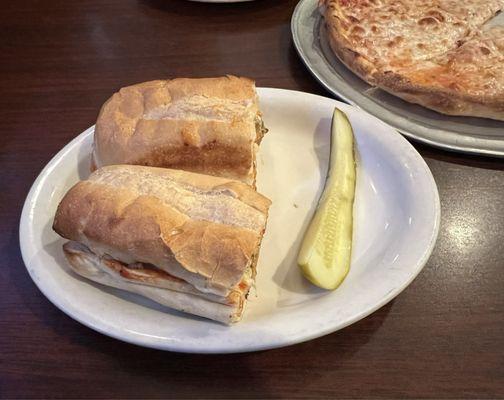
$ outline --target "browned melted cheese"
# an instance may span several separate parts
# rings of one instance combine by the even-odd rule
[[[495,104],[504,103],[504,27],[484,29],[483,25],[504,7],[504,0],[472,0],[468,1],[448,0],[322,0],[325,10],[324,15],[341,55],[344,49],[352,51],[356,56],[354,61],[344,60],[350,67],[370,83],[381,87],[382,82],[387,89],[387,82],[383,83],[383,76],[394,74],[399,81],[407,82],[410,87],[423,87],[475,98],[477,102],[487,100]]]

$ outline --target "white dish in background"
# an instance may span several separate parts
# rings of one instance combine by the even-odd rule
[[[329,46],[322,17],[317,8],[318,0],[301,0],[296,7],[291,20],[291,27],[294,44],[300,57],[314,77],[330,92],[372,114],[410,138],[435,146],[449,150],[493,156],[504,156],[504,122],[482,118],[448,116],[408,102],[369,85],[348,69],[337,58]],[[488,25],[504,25],[504,12],[491,20]]]
[[[20,222],[20,241],[23,258],[33,280],[50,301],[74,319],[100,332],[131,343],[165,350],[208,353],[242,352],[284,346],[304,341],[336,331],[366,316],[398,295],[419,273],[431,253],[438,233],[440,210],[437,188],[427,165],[410,144],[398,133],[377,119],[352,106],[327,98],[299,92],[259,87],[260,103],[269,132],[262,142],[258,159],[258,190],[273,201],[259,260],[256,292],[250,294],[243,321],[231,327],[164,308],[137,296],[89,282],[74,275],[67,266],[60,246],[65,242],[51,228],[55,210],[64,193],[74,184],[88,175],[93,128],[88,129],[63,148],[47,165],[36,180],[26,200]],[[328,164],[331,116],[335,105],[347,113],[354,127],[358,154],[358,177],[356,189],[353,260],[351,270],[342,285],[332,293],[320,290],[308,283],[301,275],[295,262],[301,238],[313,212],[324,183]]]

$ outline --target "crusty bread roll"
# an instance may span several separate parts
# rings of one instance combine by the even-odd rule
[[[96,124],[92,160],[92,169],[114,164],[132,164],[179,169],[240,180],[253,186],[255,180],[255,157],[257,146],[266,131],[262,122],[254,81],[244,78],[228,76],[218,78],[162,80],[147,82],[123,88],[103,105]]]
[[[178,170],[128,165],[115,165],[98,169],[85,181],[79,182],[66,194],[58,207],[53,226],[54,231],[73,242],[65,246],[65,253],[75,271],[95,281],[139,293],[171,307],[228,323],[235,322],[241,318],[244,301],[255,276],[255,265],[265,228],[270,201],[242,182]],[[176,296],[169,296],[168,291],[177,292]],[[188,306],[192,298],[194,302],[193,308]],[[163,288],[166,292],[151,289]]]

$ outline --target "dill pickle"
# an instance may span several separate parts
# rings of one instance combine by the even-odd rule
[[[354,137],[351,125],[346,115],[336,107],[332,119],[331,132],[330,163],[325,186],[313,218],[305,234],[298,257],[298,264],[306,278],[321,288],[333,290],[339,286],[347,274],[350,268],[352,245],[353,219],[353,206],[355,194],[356,170],[354,151]]]

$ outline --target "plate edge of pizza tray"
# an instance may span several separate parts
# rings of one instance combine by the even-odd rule
[[[353,106],[325,97],[283,89],[257,88],[265,121],[270,130],[261,144],[258,161],[258,189],[273,200],[266,234],[262,245],[256,292],[252,294],[243,321],[230,327],[211,321],[158,307],[136,296],[84,280],[69,273],[61,249],[62,240],[51,229],[55,208],[66,190],[80,178],[87,176],[93,128],[89,128],[64,147],[46,166],[35,181],[26,199],[20,222],[20,246],[24,262],[32,279],[47,298],[70,317],[99,332],[130,343],[170,351],[198,353],[236,353],[282,347],[313,339],[343,328],[367,316],[390,301],[406,288],[423,268],[433,249],[439,231],[440,207],[437,187],[428,166],[415,149],[400,135],[384,123]],[[360,167],[358,172],[356,210],[356,221],[370,221],[366,216],[373,216],[374,224],[356,224],[355,256],[357,260],[343,284],[338,290],[328,293],[309,284],[301,275],[295,263],[296,251],[322,189],[328,161],[327,150],[322,161],[318,148],[326,149],[329,141],[331,111],[336,105],[349,114],[355,128]],[[302,145],[308,146],[306,163],[291,155]],[[284,157],[277,154],[278,145],[288,146]],[[304,177],[310,166],[308,178],[301,181],[296,176]],[[277,297],[270,297],[274,291],[283,292]],[[284,222],[296,220],[286,228]]]
[[[415,104],[409,103],[368,84],[357,76],[339,61],[330,48],[323,32],[323,19],[317,8],[317,0],[301,0],[296,6],[291,19],[291,28],[294,45],[298,54],[307,68],[320,84],[331,93],[349,103],[361,108],[399,131],[406,136],[426,144],[452,151],[490,156],[504,157],[504,122],[483,118],[461,117],[444,115]],[[504,19],[504,12],[493,20],[499,19],[499,25]]]

